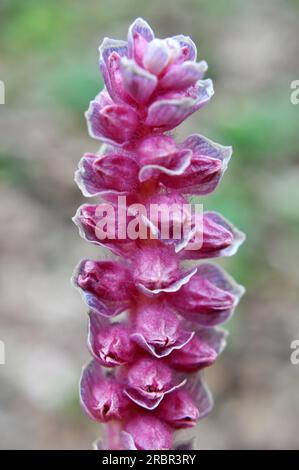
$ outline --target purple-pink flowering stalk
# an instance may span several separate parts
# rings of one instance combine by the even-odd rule
[[[99,211],[99,204],[82,204],[74,218],[82,236],[88,241],[108,248],[116,257],[104,261],[84,259],[79,265],[74,276],[74,283],[79,289],[89,309],[89,325],[88,346],[93,359],[83,370],[80,385],[80,394],[82,406],[91,419],[104,424],[104,437],[97,447],[103,449],[168,449],[179,448],[174,435],[177,430],[192,427],[212,410],[212,397],[198,372],[212,365],[225,347],[227,332],[217,326],[231,317],[243,291],[219,266],[204,261],[192,267],[183,261],[234,255],[245,236],[217,212],[203,212],[201,228],[195,223],[200,215],[190,213],[184,209],[190,195],[207,195],[217,187],[231,156],[231,147],[224,147],[196,133],[178,144],[170,132],[190,115],[208,103],[214,92],[211,80],[202,78],[208,67],[205,61],[197,62],[196,47],[190,38],[182,35],[162,40],[155,38],[152,29],[144,20],[139,18],[129,27],[128,42],[105,38],[100,48],[100,67],[106,86],[91,103],[86,114],[90,135],[106,143],[99,154],[84,154],[76,174],[76,181],[85,197],[98,196],[116,210],[120,195],[132,204],[141,204],[146,208],[153,204],[162,204],[167,208],[176,203],[179,212],[172,212],[170,218],[170,236],[164,237],[162,227],[163,220],[143,218],[144,226],[155,235],[142,238],[119,237],[122,222],[116,217],[115,234],[104,239],[98,237],[97,229],[103,220],[103,212]],[[189,222],[189,231],[178,238],[173,236],[178,219]],[[202,241],[198,249],[188,250],[188,244],[198,236]],[[131,223],[135,215],[128,212],[127,224]]]

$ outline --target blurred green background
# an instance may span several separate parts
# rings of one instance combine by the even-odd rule
[[[228,328],[231,333],[227,350],[215,366],[205,374],[217,401],[213,413],[197,427],[197,448],[298,448],[299,414],[298,391],[299,367],[290,363],[290,342],[299,338],[298,298],[299,172],[299,107],[290,103],[290,83],[299,78],[299,0],[137,0],[0,0],[0,78],[6,84],[6,105],[0,105],[0,194],[1,213],[0,338],[6,344],[6,364],[0,366],[0,446],[4,449],[88,448],[99,433],[99,428],[85,417],[78,404],[77,382],[82,364],[87,361],[85,308],[76,292],[70,287],[69,278],[76,263],[84,256],[108,256],[81,240],[70,219],[83,199],[73,181],[73,173],[82,152],[97,150],[98,143],[88,137],[83,112],[103,84],[97,65],[97,49],[104,36],[124,39],[129,24],[139,15],[150,22],[158,36],[163,37],[180,33],[190,35],[198,46],[199,56],[209,62],[209,76],[214,80],[216,93],[210,105],[193,116],[176,131],[177,138],[182,139],[191,133],[199,132],[223,144],[232,145],[235,151],[228,170],[216,193],[201,200],[205,207],[220,211],[248,235],[246,243],[234,258],[224,260],[222,264],[248,290]]]

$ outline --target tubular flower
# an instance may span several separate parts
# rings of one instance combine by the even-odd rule
[[[100,48],[99,64],[106,86],[91,103],[86,115],[90,136],[105,142],[98,154],[84,153],[74,178],[85,197],[101,196],[101,201],[81,206],[73,219],[83,239],[107,249],[114,255],[108,260],[82,260],[74,272],[73,284],[80,292],[89,309],[88,346],[93,359],[83,370],[80,383],[80,397],[82,406],[91,419],[104,424],[105,432],[103,440],[95,445],[99,449],[163,450],[189,448],[189,443],[175,443],[177,430],[193,427],[211,411],[213,404],[211,395],[198,372],[214,363],[225,347],[227,332],[218,326],[230,318],[244,290],[219,267],[205,260],[234,254],[246,237],[219,213],[208,211],[194,212],[188,198],[193,195],[205,195],[215,190],[230,160],[232,149],[216,143],[196,133],[178,144],[169,132],[193,113],[208,103],[214,93],[211,80],[203,78],[208,66],[204,60],[197,61],[196,46],[189,37],[181,35],[159,40],[145,21],[139,18],[130,26],[127,42],[105,38]]]

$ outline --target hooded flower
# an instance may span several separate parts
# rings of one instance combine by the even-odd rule
[[[197,378],[197,381],[190,385],[177,390],[165,397],[165,398],[160,405],[157,411],[159,416],[171,426],[177,429],[194,427],[200,419],[204,418],[211,410],[213,407],[213,401],[210,393],[207,388],[201,380]]]
[[[101,194],[112,193],[128,194],[138,190],[139,183],[138,179],[139,167],[138,163],[132,158],[117,153],[100,155],[85,153],[82,158],[75,176],[75,180],[80,188],[84,196],[88,197]]]
[[[83,371],[80,382],[80,400],[83,408],[88,415],[94,420],[102,422],[117,419],[122,419],[127,412],[130,406],[130,402],[124,393],[122,385],[113,377],[105,377],[99,364],[94,359]]]
[[[132,401],[140,406],[149,410],[152,410],[156,408],[162,400],[165,395],[180,387],[184,384],[184,381],[179,382],[175,377],[171,369],[167,365],[156,359],[152,358],[144,357],[135,362],[136,363],[129,368],[127,376],[127,385],[125,389],[125,393]]]
[[[183,285],[178,292],[172,293],[170,301],[179,313],[189,320],[203,326],[214,326],[227,320],[232,314],[240,298],[244,292],[243,288],[235,283],[220,267],[210,264],[202,264],[197,269],[196,273],[184,287]]]
[[[190,341],[181,348],[173,353],[169,358],[169,364],[177,370],[187,372],[194,372],[210,366],[214,363],[218,356],[222,352],[225,347],[226,343],[227,332],[225,330],[212,328],[200,328],[195,334]]]
[[[128,145],[138,137],[156,132],[160,133],[174,128],[190,115],[206,104],[214,94],[212,81],[202,79],[207,69],[206,61],[196,62],[196,47],[189,37],[179,36],[162,40],[154,37],[154,33],[145,21],[139,18],[130,27],[127,42],[105,38],[100,48],[100,66],[104,79],[106,87],[91,104],[86,114],[90,132],[92,136],[117,145]]]
[[[194,333],[183,328],[182,323],[173,310],[162,304],[158,302],[151,304],[146,304],[140,308],[136,315],[134,328],[134,332],[131,337],[133,341],[156,358],[166,357],[175,350],[180,349],[188,343],[192,338]]]
[[[114,367],[130,363],[134,358],[136,348],[130,337],[130,327],[126,324],[117,323],[110,325],[106,319],[94,312],[90,312],[89,317],[89,329],[88,342],[89,348],[94,357],[105,367]]]
[[[149,296],[158,294],[162,292],[175,292],[179,290],[182,285],[186,284],[195,273],[197,269],[192,269],[188,271],[183,271],[181,270],[173,249],[157,245],[153,247],[149,246],[138,250],[133,258],[133,277],[136,284],[140,291]]]

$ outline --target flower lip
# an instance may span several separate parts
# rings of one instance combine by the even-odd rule
[[[182,386],[183,386],[186,380],[179,382],[174,382],[172,372],[168,366],[155,359],[149,358],[141,358],[141,359],[131,366],[128,372],[127,385],[124,391],[127,396],[134,402],[140,406],[150,410],[157,408],[157,407],[165,395]]]
[[[125,427],[125,430],[122,434],[122,441],[124,449],[133,450],[167,450],[172,448],[172,435],[171,428],[165,423],[154,416],[150,416],[149,414],[139,414],[128,421]]]
[[[175,350],[181,348],[191,340],[195,332],[184,330],[176,314],[166,306],[159,303],[155,303],[143,307],[137,312],[134,329],[134,331],[131,336],[132,340],[148,352],[154,357],[159,358],[167,356]]]

